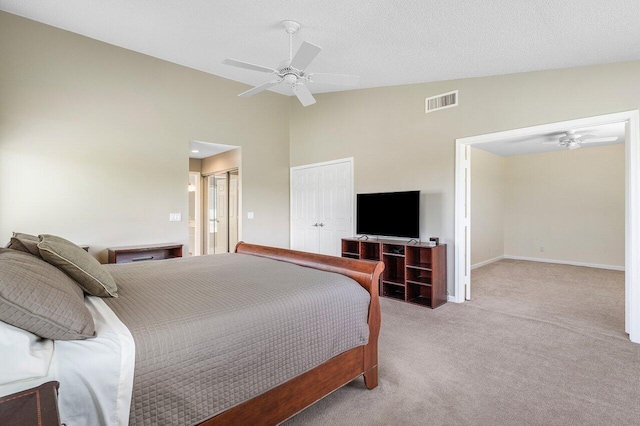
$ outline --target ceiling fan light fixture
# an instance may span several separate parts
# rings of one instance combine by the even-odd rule
[[[224,64],[254,71],[275,74],[276,79],[254,87],[238,95],[242,97],[249,97],[268,89],[282,82],[288,84],[303,106],[309,106],[316,102],[312,94],[303,82],[313,83],[317,78],[318,83],[348,86],[357,86],[359,82],[359,77],[346,75],[332,74],[310,74],[306,72],[307,67],[313,62],[322,49],[314,44],[304,41],[300,46],[297,52],[293,56],[293,36],[301,27],[297,21],[285,20],[282,25],[289,36],[289,58],[281,62],[279,68],[275,69],[229,58],[224,60]],[[310,79],[315,75],[316,79]]]
[[[284,77],[284,82],[290,85],[294,85],[297,84],[297,77],[293,74],[286,74]]]
[[[575,141],[570,141],[566,146],[571,150],[580,148],[581,147],[579,143]]]

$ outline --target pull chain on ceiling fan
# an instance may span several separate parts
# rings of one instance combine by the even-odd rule
[[[276,78],[239,94],[240,97],[249,97],[281,83],[288,84],[302,105],[306,107],[315,103],[315,99],[304,82],[349,86],[353,87],[358,85],[360,77],[350,75],[315,73],[307,73],[306,70],[322,49],[314,44],[304,41],[293,57],[293,36],[300,28],[300,24],[294,21],[288,20],[282,22],[283,27],[289,35],[289,58],[281,62],[280,67],[276,69],[233,59],[224,59],[223,64],[260,72],[274,74]]]

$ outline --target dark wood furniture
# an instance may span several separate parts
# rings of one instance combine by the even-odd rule
[[[206,426],[235,424],[272,425],[280,423],[359,376],[363,374],[365,384],[370,390],[378,385],[378,338],[380,327],[380,309],[378,295],[378,281],[384,267],[381,262],[369,262],[248,244],[241,242],[235,248],[236,253],[266,257],[321,270],[343,274],[355,280],[371,294],[368,320],[370,335],[367,345],[354,348],[335,357],[321,365],[263,394],[215,416],[201,424]]]
[[[9,426],[60,426],[60,422],[57,404],[57,399],[59,383],[56,381],[51,381],[34,388],[6,396],[0,398],[0,424]]]
[[[342,239],[342,257],[368,260],[383,261],[385,268],[380,281],[379,295],[429,307],[435,308],[447,302],[447,280],[446,243],[432,247],[426,243],[422,244],[395,240],[360,240],[352,238]]]
[[[166,243],[162,244],[152,244],[131,246],[115,247],[108,248],[108,263],[124,263],[140,261],[157,260],[182,257],[183,244],[174,243]]]

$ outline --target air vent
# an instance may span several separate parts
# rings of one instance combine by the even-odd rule
[[[458,90],[431,97],[425,99],[425,113],[428,113],[439,110],[453,107],[458,106]]]

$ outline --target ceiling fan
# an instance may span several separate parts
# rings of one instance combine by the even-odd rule
[[[573,129],[560,134],[558,139],[555,140],[557,136],[553,135],[553,140],[547,142],[543,142],[543,144],[552,144],[570,149],[576,149],[581,148],[581,144],[609,142],[615,141],[619,137],[597,137],[593,135],[585,134],[577,134]]]
[[[359,82],[359,76],[305,72],[307,68],[320,52],[321,48],[311,43],[304,41],[294,56],[292,54],[292,37],[300,28],[300,23],[286,19],[282,24],[285,30],[289,35],[289,58],[280,63],[279,68],[275,69],[233,59],[224,59],[224,64],[260,72],[274,74],[275,78],[238,95],[240,97],[249,97],[278,84],[283,83],[288,84],[303,106],[308,106],[317,102],[304,82],[349,86],[357,86]]]

